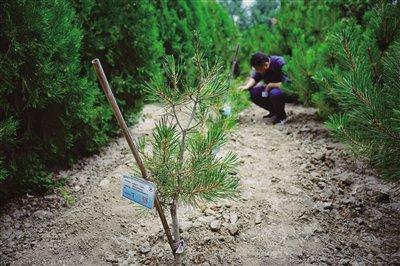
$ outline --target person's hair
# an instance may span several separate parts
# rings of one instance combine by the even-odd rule
[[[261,65],[269,61],[269,57],[263,53],[261,52],[257,52],[251,56],[251,58],[250,63],[252,67],[256,67]]]

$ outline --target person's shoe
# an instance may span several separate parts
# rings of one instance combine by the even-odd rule
[[[267,115],[263,116],[263,118],[271,118],[275,116],[275,114],[271,112]]]
[[[273,121],[274,126],[276,124],[284,125],[287,120],[287,117],[281,118],[276,117]]]

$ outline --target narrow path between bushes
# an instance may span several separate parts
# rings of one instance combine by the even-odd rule
[[[399,185],[378,180],[375,173],[361,162],[354,161],[340,144],[330,138],[322,123],[317,120],[314,109],[289,104],[287,109],[290,119],[284,127],[274,126],[262,117],[264,111],[254,106],[243,112],[237,130],[229,136],[228,144],[219,152],[235,151],[240,159],[239,174],[242,178],[240,197],[235,201],[225,201],[204,206],[199,210],[180,208],[183,236],[187,244],[184,260],[186,265],[286,265],[301,264],[368,265],[400,263],[400,195]],[[108,265],[112,264],[129,265],[157,265],[172,264],[172,258],[158,218],[142,210],[121,197],[120,175],[130,172],[133,158],[124,139],[118,138],[98,155],[82,160],[71,170],[60,172],[58,176],[69,176],[71,180],[71,193],[77,200],[68,207],[66,200],[57,193],[40,197],[28,195],[5,207],[0,226],[0,265]],[[154,105],[147,105],[141,122],[131,129],[135,136],[149,133],[162,110]]]

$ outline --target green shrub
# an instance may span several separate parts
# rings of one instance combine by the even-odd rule
[[[334,43],[341,67],[341,75],[335,77],[334,92],[342,113],[332,117],[328,124],[333,133],[348,144],[357,154],[367,159],[381,172],[384,177],[391,179],[400,179],[400,129],[399,125],[400,119],[400,85],[398,81],[400,69],[400,28],[395,26],[400,24],[400,4],[386,4],[377,7],[372,11],[366,14],[366,30],[360,34],[360,28],[354,24],[349,24],[338,32],[335,36]]]
[[[0,25],[0,99],[1,103],[0,116],[0,175],[3,182],[1,188],[3,198],[7,197],[9,191],[5,188],[12,186],[19,186],[31,190],[41,186],[48,186],[53,182],[46,170],[56,166],[66,166],[78,155],[90,153],[105,142],[107,129],[104,119],[107,114],[98,102],[100,92],[86,79],[80,77],[80,68],[79,53],[82,33],[74,23],[75,15],[73,10],[67,2],[53,0],[41,1],[6,1],[0,3],[1,16]]]
[[[143,105],[144,92],[142,84],[154,76],[161,75],[160,60],[164,53],[159,37],[156,18],[157,14],[153,5],[148,0],[134,1],[117,1],[107,0],[103,1],[87,0],[72,0],[77,13],[77,20],[83,29],[84,35],[83,40],[82,61],[86,68],[85,76],[89,73],[91,80],[98,82],[90,63],[92,59],[99,58],[108,77],[116,98],[124,114],[130,116],[140,111]]]

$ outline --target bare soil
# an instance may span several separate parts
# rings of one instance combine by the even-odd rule
[[[240,159],[238,174],[241,178],[240,196],[235,201],[231,200],[208,204],[199,209],[180,207],[182,235],[186,243],[184,259],[185,265],[295,265],[299,264],[338,265],[400,265],[400,187],[398,183],[385,182],[376,178],[377,174],[362,162],[354,160],[343,146],[331,138],[324,126],[316,117],[314,109],[289,104],[287,108],[290,119],[285,126],[273,126],[270,121],[262,118],[264,111],[254,106],[243,112],[236,131],[230,134],[228,144],[219,152],[235,151]],[[70,170],[58,173],[59,177],[70,176],[70,195],[76,199],[72,205],[58,192],[44,196],[28,195],[9,204],[2,210],[0,229],[0,265],[172,265],[173,259],[158,217],[121,197],[121,175],[132,172],[133,158],[124,139],[119,137],[98,155],[81,160]],[[157,105],[147,105],[141,121],[131,129],[134,136],[149,134],[162,111]]]

